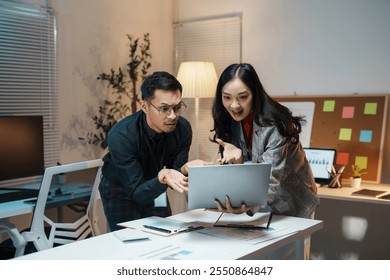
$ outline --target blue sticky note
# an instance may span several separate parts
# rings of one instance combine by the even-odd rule
[[[360,136],[359,141],[362,142],[368,142],[368,143],[372,142],[372,130],[361,130],[360,132]]]

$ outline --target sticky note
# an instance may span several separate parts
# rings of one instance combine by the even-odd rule
[[[353,129],[347,128],[340,128],[339,135],[339,140],[349,141],[351,140],[352,130]]]
[[[356,156],[355,159],[355,165],[357,165],[361,168],[362,168],[366,169],[367,167],[368,158],[364,156]]]
[[[351,106],[345,106],[344,108],[343,106],[342,114],[342,118],[346,119],[350,119],[354,117],[354,115],[355,107]]]
[[[348,165],[349,159],[349,153],[339,152],[337,153],[336,164],[341,165]]]
[[[323,111],[326,112],[334,112],[335,104],[335,100],[325,100],[323,104]]]
[[[372,142],[372,130],[361,130],[360,133],[359,141],[361,142],[365,142],[369,143]]]
[[[365,102],[364,113],[366,115],[376,115],[377,111],[377,103],[375,102],[367,102],[366,104]]]

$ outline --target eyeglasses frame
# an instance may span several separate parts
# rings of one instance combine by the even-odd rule
[[[160,107],[158,108],[150,102],[151,101],[146,99],[145,101],[151,105],[157,111],[158,111],[160,117],[162,118],[170,116],[172,112],[172,110],[174,111],[175,115],[180,115],[187,109],[187,105],[181,100],[178,104],[174,105],[165,105],[163,106],[169,107],[169,111],[166,112],[168,113],[162,113],[162,108]],[[183,110],[180,112],[175,112],[174,107],[179,106],[177,105],[181,104],[180,109]],[[181,108],[185,107],[183,108],[185,109],[181,109]],[[165,115],[162,115],[163,114]]]

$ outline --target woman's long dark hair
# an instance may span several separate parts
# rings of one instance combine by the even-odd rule
[[[302,129],[300,121],[304,118],[300,116],[293,116],[290,110],[273,99],[266,93],[255,70],[250,64],[244,63],[234,64],[227,67],[222,73],[217,85],[216,94],[213,105],[212,112],[214,123],[214,127],[211,131],[215,132],[212,141],[218,138],[230,143],[232,139],[232,125],[233,120],[229,113],[224,107],[222,101],[222,89],[227,83],[237,78],[241,80],[251,91],[253,96],[252,103],[253,117],[256,124],[260,126],[270,126],[275,125],[281,135],[285,137],[288,142],[299,143],[299,135]]]

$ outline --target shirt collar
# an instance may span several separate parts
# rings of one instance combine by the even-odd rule
[[[248,114],[248,116],[244,118],[244,120],[242,122],[247,125],[250,125],[250,127],[253,123],[253,112],[250,112],[252,113]]]
[[[158,140],[156,139],[161,139],[161,138],[164,134],[165,133],[160,133],[160,134],[151,129],[148,125],[146,119],[146,115],[144,112],[142,120],[142,125],[147,134],[149,139],[151,140],[153,139]]]

